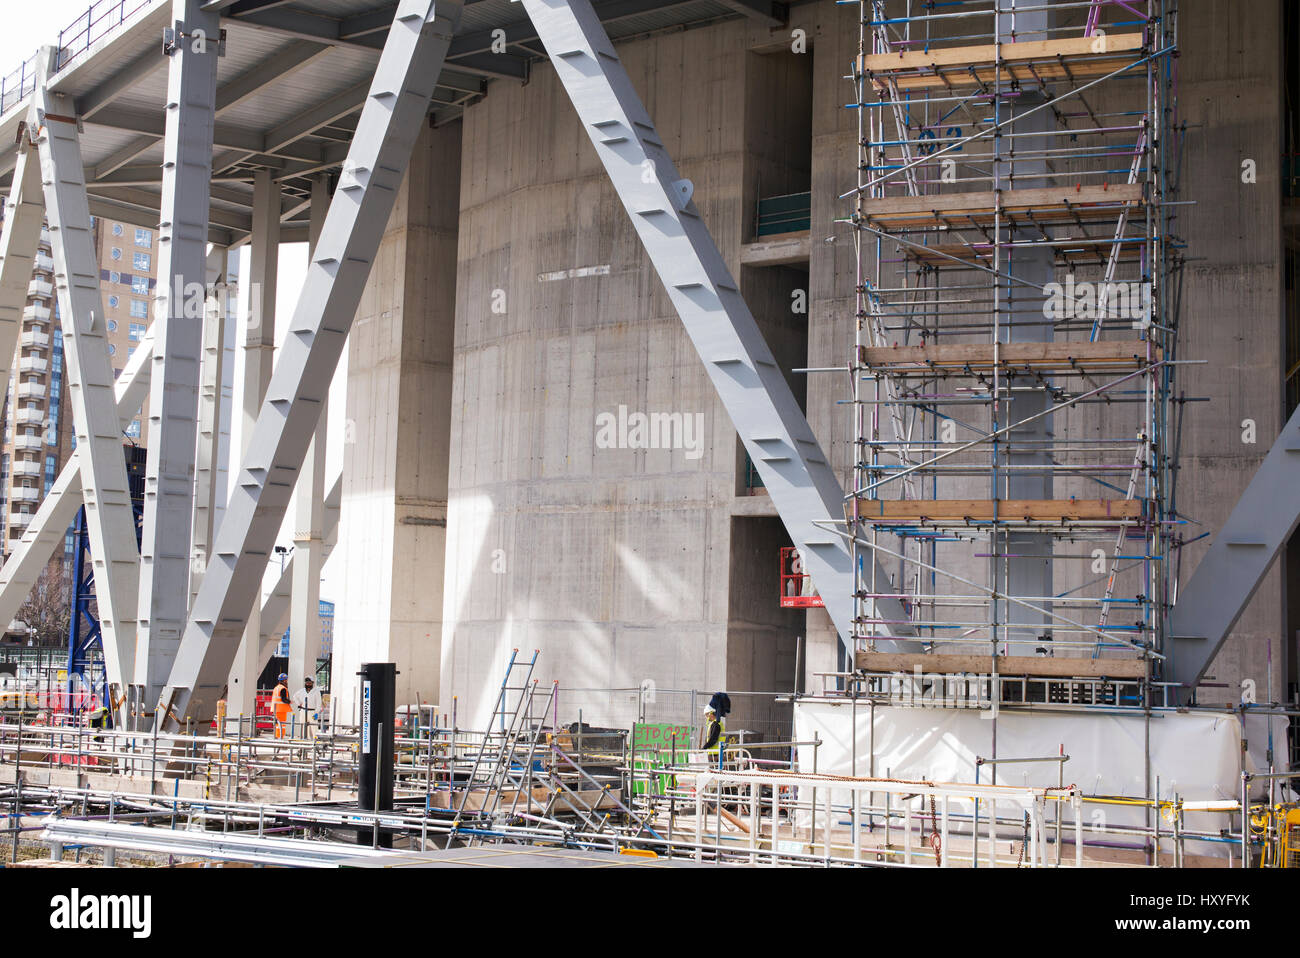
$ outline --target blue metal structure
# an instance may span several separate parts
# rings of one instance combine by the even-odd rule
[[[76,522],[71,533],[74,537],[73,595],[68,642],[68,661],[67,672],[72,711],[79,712],[84,704],[75,694],[79,691],[74,684],[74,676],[89,676],[92,665],[92,652],[100,648],[101,631],[99,620],[90,607],[94,596],[93,567],[89,557],[89,541],[87,533],[85,507],[78,510]],[[100,703],[104,701],[104,690],[101,685],[91,689]],[[101,668],[100,679],[102,684],[104,674]]]
[[[74,676],[84,676],[89,679],[89,690],[101,704],[106,702],[104,684],[107,676],[103,668],[100,623],[91,605],[95,597],[93,566],[85,511],[82,506],[69,533],[74,539],[73,593],[68,641],[68,660],[67,671],[71,709],[78,713],[86,702],[75,694],[79,691],[74,685]],[[137,543],[141,538],[146,451],[143,447],[129,446],[124,449],[128,479],[136,527]],[[91,677],[96,661],[92,654],[101,651],[97,674]]]

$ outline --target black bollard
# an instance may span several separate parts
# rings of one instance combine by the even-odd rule
[[[394,663],[364,663],[359,674],[361,685],[360,694],[359,808],[364,811],[383,811],[393,809],[394,779],[394,736],[396,667]],[[376,831],[372,826],[358,830],[358,844],[371,845]],[[378,847],[392,848],[392,836],[381,832],[378,837]]]

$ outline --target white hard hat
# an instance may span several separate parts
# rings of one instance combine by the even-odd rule
[[[704,714],[716,714],[716,709],[711,705],[707,705],[704,710]]]

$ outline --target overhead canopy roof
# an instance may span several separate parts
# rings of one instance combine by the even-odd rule
[[[251,231],[252,177],[257,169],[270,169],[283,186],[282,239],[304,240],[311,174],[336,169],[343,160],[397,4],[380,0],[210,0],[204,8],[221,12],[227,43],[219,64],[211,207],[211,240],[222,245],[239,245]],[[156,220],[159,204],[168,59],[162,53],[161,37],[170,20],[171,0],[101,0],[87,16],[49,40],[62,46],[51,89],[73,98],[84,124],[81,143],[93,213],[148,225]],[[512,0],[467,0],[433,101],[433,123],[450,122],[499,83],[523,83],[544,52],[522,7]],[[785,5],[761,0],[593,0],[613,40],[743,16],[773,27],[783,23]],[[28,108],[33,59],[6,79],[0,98],[0,144],[14,144]],[[11,180],[16,148],[9,146],[0,157],[0,184]],[[505,30],[506,52],[492,52],[495,30]]]

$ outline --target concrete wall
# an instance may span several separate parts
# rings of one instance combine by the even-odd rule
[[[1180,510],[1203,524],[1188,530],[1188,538],[1220,528],[1283,426],[1283,292],[1279,165],[1281,150],[1281,8],[1275,0],[1216,1],[1187,7],[1180,18],[1179,117],[1187,123],[1182,199],[1196,202],[1180,213],[1175,226],[1188,243],[1181,339],[1181,357],[1208,360],[1208,365],[1183,367],[1178,376],[1189,397],[1207,397],[1211,401],[1188,405],[1181,440]],[[1244,678],[1255,681],[1261,701],[1267,684],[1269,643],[1273,648],[1274,699],[1282,697],[1282,641],[1285,625],[1282,560],[1277,563],[1261,586],[1212,667],[1210,680],[1229,687],[1203,690],[1202,702],[1238,702]],[[1209,541],[1205,539],[1183,550],[1181,579],[1185,584]],[[1242,183],[1242,160],[1255,159],[1259,176],[1254,184]],[[1242,442],[1242,420],[1254,419],[1258,441],[1251,446]]]
[[[346,721],[352,713],[359,665],[370,660],[398,662],[398,702],[435,701],[438,693],[452,373],[452,349],[462,126],[455,124],[422,133],[388,226],[350,336],[345,464],[340,532],[343,592],[336,608],[336,635],[332,682],[338,716]]]
[[[461,726],[484,722],[511,649],[542,650],[537,678],[579,688],[635,688],[648,678],[660,689],[713,690],[726,684],[730,508],[735,484],[735,433],[551,67],[540,64],[526,88],[497,84],[488,98],[466,111],[458,277],[446,598],[442,650],[442,701],[458,694]],[[620,55],[683,174],[696,183],[696,204],[734,269],[743,221],[744,46],[739,22],[621,45]],[[703,420],[702,446],[690,449],[598,448],[598,414],[618,415],[622,406],[628,413],[670,413]],[[561,713],[596,724],[628,721],[635,712],[635,696],[580,695],[561,701]],[[599,266],[599,275],[569,274]]]

